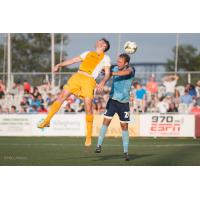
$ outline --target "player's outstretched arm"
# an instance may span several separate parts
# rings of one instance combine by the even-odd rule
[[[76,56],[78,57],[75,57],[71,59],[67,60],[56,65],[54,67],[53,71],[56,72],[60,69],[59,68],[70,65],[76,63],[81,62],[82,61],[80,57],[81,56]]]
[[[127,69],[122,71],[114,72],[111,73],[112,76],[125,76],[129,75],[134,71],[130,68]]]
[[[99,92],[101,92],[102,91],[104,86],[105,86],[106,82],[108,81],[111,76],[110,75],[110,67],[104,67],[105,72],[105,76],[104,77],[99,84],[98,83],[96,87]]]

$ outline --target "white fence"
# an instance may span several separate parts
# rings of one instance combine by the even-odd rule
[[[33,86],[37,86],[42,84],[45,82],[43,81],[50,82],[51,84],[52,73],[50,72],[12,72],[11,75],[11,84],[12,86],[13,82],[19,82],[17,81],[23,82],[24,80],[28,80]],[[174,74],[174,72],[156,71],[141,71],[136,69],[136,71],[135,80],[140,82],[142,84],[146,84],[146,83],[150,76],[154,75],[158,83],[161,84],[162,82],[161,80],[163,76],[171,74]],[[178,85],[184,85],[187,83],[191,83],[196,84],[197,80],[199,80],[200,75],[200,71],[179,71],[181,72],[177,72],[177,74],[180,77]],[[60,73],[56,73],[54,76],[56,86],[60,86],[65,83],[74,72],[64,72]],[[7,80],[7,73],[0,73],[0,79],[2,79],[6,84]],[[99,78],[103,78],[100,75]]]

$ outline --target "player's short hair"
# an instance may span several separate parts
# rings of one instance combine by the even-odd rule
[[[119,55],[120,58],[124,58],[125,62],[127,62],[129,65],[130,60],[130,56],[128,54],[124,53],[123,53]]]
[[[110,44],[108,40],[104,38],[101,38],[103,39],[99,39],[105,42],[106,43],[106,47],[104,51],[105,52],[107,52],[110,48]]]

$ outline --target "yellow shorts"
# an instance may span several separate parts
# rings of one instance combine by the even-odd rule
[[[96,82],[95,79],[92,78],[80,73],[75,73],[68,81],[66,85],[64,85],[63,89],[66,90],[80,98],[94,98],[94,90],[96,86]]]

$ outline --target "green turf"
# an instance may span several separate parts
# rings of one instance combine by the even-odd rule
[[[0,165],[38,165],[43,166],[50,165],[85,166],[127,166],[131,165],[136,166],[136,165],[143,166],[161,166],[186,165],[184,166],[200,165],[200,139],[184,138],[185,139],[175,138],[161,138],[157,139],[149,138],[131,138],[130,141],[129,154],[132,161],[126,162],[123,160],[122,153],[121,138],[106,138],[103,147],[103,152],[100,154],[94,154],[95,145],[97,140],[98,139],[94,138],[92,147],[84,147],[84,138],[78,137],[0,137]]]

